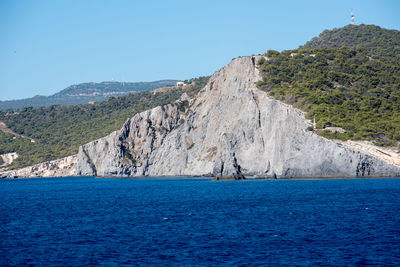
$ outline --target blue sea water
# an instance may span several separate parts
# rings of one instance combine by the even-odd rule
[[[211,181],[207,179],[108,179],[75,177],[77,178],[51,178],[0,180],[0,265],[65,265],[70,266],[93,265],[193,265],[197,266],[256,265],[400,265],[400,179],[364,179]]]

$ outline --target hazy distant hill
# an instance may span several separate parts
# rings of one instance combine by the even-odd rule
[[[107,100],[109,96],[119,96],[141,91],[148,91],[167,86],[174,85],[176,84],[177,80],[160,80],[162,81],[144,82],[118,82],[112,81],[97,83],[92,82],[69,86],[63,90],[51,96],[35,96],[35,97],[17,100],[0,101],[0,109],[5,110],[10,108],[15,109],[30,106],[34,107],[47,106],[54,104],[67,105],[85,104],[91,101],[100,101]]]

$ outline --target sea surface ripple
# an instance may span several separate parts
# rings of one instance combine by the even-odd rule
[[[157,179],[105,179],[89,177],[0,180],[0,265],[60,265],[71,266],[94,265],[190,265],[194,266],[259,265],[395,265],[400,266],[400,179],[361,179],[212,181],[208,179],[167,178]]]

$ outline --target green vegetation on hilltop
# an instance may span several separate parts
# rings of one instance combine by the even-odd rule
[[[323,136],[345,140],[373,140],[380,145],[395,145],[400,139],[400,65],[400,54],[392,52],[391,57],[384,60],[372,57],[367,49],[362,48],[352,49],[344,48],[326,48],[304,49],[279,52],[269,50],[266,55],[269,60],[262,59],[258,62],[263,75],[263,80],[258,83],[259,87],[278,99],[295,106],[307,112],[307,118],[311,119],[316,118],[317,128],[323,128],[329,126],[336,126],[345,129],[347,133],[333,133],[326,131],[320,132]]]
[[[55,105],[45,108],[44,107],[38,108],[27,107],[16,112],[9,110],[0,113],[0,121],[5,122],[7,126],[15,132],[26,137],[14,137],[14,135],[5,133],[0,131],[0,154],[12,152],[17,152],[19,156],[10,167],[13,168],[19,168],[50,160],[56,159],[77,153],[79,146],[96,139],[107,135],[113,131],[120,129],[125,121],[129,118],[133,117],[136,113],[158,106],[174,102],[185,92],[192,97],[195,94],[204,86],[208,79],[194,79],[195,85],[185,89],[179,88],[162,93],[154,93],[146,91],[119,97],[110,97],[108,101],[93,104],[66,106]],[[33,144],[30,138],[36,141]]]
[[[359,25],[348,25],[344,27],[331,30],[325,30],[317,37],[315,37],[304,45],[299,47],[301,49],[324,48],[337,48],[344,47],[353,48],[362,47],[369,51],[370,56],[377,56],[381,57],[385,55],[399,54],[400,50],[400,31],[384,29],[374,25],[366,25],[363,24]]]

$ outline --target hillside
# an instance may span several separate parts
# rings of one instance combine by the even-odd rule
[[[151,91],[158,88],[167,86],[176,85],[177,80],[160,80],[162,81],[146,82],[137,82],[133,83],[127,82],[115,82],[115,81],[96,83],[93,82],[89,83],[83,83],[70,86],[55,94],[50,96],[37,96],[30,98],[16,100],[0,101],[0,110],[13,109],[21,109],[28,106],[37,107],[45,107],[56,104],[63,105],[67,105],[86,104],[90,101],[95,101],[95,102],[107,100],[111,96],[117,96],[126,95],[130,93],[144,91]]]
[[[393,164],[379,155],[377,156],[350,147],[347,143],[329,140],[307,130],[312,123],[304,118],[304,113],[271,97],[257,88],[255,83],[261,79],[260,72],[255,63],[264,56],[234,58],[230,63],[213,74],[205,87],[181,109],[174,105],[168,105],[141,112],[127,121],[121,129],[80,147],[77,157],[76,168],[76,176],[178,176],[210,176],[223,179],[242,179],[249,176],[262,178],[267,177],[346,177],[400,175],[400,165]]]
[[[23,108],[17,112],[5,111],[0,111],[0,121],[4,122],[16,135],[0,131],[0,154],[16,152],[20,155],[10,168],[18,168],[71,155],[76,154],[79,146],[90,141],[104,136],[121,127],[126,120],[138,112],[160,105],[175,102],[184,92],[193,96],[207,81],[208,77],[202,77],[198,79],[191,80],[192,85],[184,89],[180,88],[163,93],[154,93],[146,91],[119,97],[110,97],[108,101],[92,104],[68,106],[53,105],[49,107],[34,108],[30,107]]]
[[[316,120],[318,133],[329,138],[348,140],[370,140],[379,145],[392,146],[397,145],[400,140],[400,64],[400,31],[387,30],[371,25],[350,26],[330,31],[325,31],[318,37],[309,42],[300,49],[280,52],[270,50],[266,54],[268,60],[261,59],[258,63],[264,79],[258,83],[259,88],[267,92],[272,96],[307,112],[307,118]],[[328,127],[342,127],[346,132],[328,130]]]

